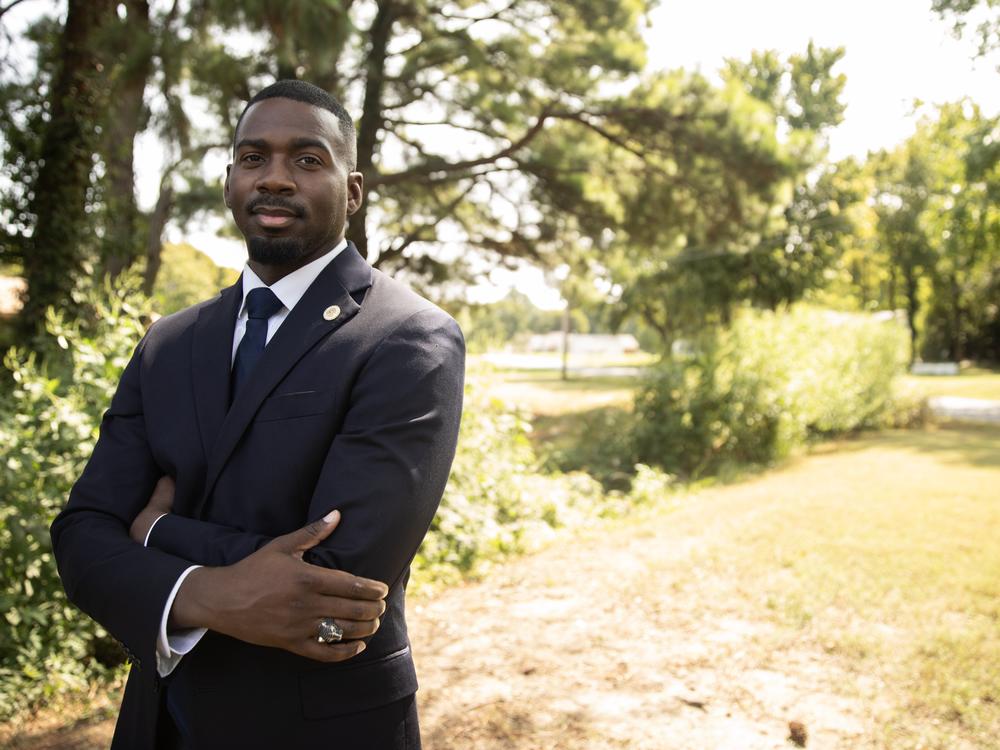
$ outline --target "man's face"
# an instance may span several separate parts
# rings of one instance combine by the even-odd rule
[[[326,110],[303,102],[282,98],[271,98],[256,103],[246,112],[237,132],[233,164],[228,167],[225,185],[225,201],[247,243],[251,264],[280,268],[285,273],[302,266],[331,249],[343,236],[347,217],[357,211],[362,201],[362,179],[349,162],[351,151],[345,142],[336,116]]]

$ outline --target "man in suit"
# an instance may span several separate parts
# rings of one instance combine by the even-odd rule
[[[344,238],[345,220],[361,206],[363,177],[355,171],[355,138],[352,120],[328,94],[303,82],[282,81],[256,94],[239,119],[225,185],[225,200],[246,240],[250,259],[239,281],[215,298],[155,322],[135,351],[104,418],[92,457],[51,530],[59,570],[69,597],[123,643],[134,659],[113,742],[115,748],[331,748],[389,750],[420,747],[414,696],[417,685],[404,620],[404,593],[411,561],[440,502],[454,453],[461,410],[465,346],[456,323],[438,308],[369,266]]]

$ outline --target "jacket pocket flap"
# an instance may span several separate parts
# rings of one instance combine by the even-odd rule
[[[345,665],[335,664],[308,672],[299,677],[303,714],[308,719],[319,719],[359,712],[393,702],[413,694],[417,689],[416,675],[409,646],[373,661]]]
[[[255,417],[255,421],[269,421],[314,415],[326,411],[332,403],[333,391],[327,390],[320,391],[306,391],[284,394],[276,394],[264,400]]]

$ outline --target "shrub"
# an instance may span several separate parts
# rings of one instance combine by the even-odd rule
[[[891,417],[893,379],[904,370],[908,358],[906,332],[894,321],[880,321],[866,315],[851,315],[798,307],[787,313],[747,312],[740,316],[730,330],[703,343],[690,358],[665,360],[653,370],[637,394],[633,435],[637,460],[689,476],[713,472],[730,462],[763,463],[783,456],[811,435],[834,435],[874,426]]]
[[[422,585],[454,581],[461,577],[482,573],[491,562],[509,554],[520,552],[546,538],[559,526],[580,524],[599,516],[603,497],[600,484],[583,473],[543,475],[529,438],[531,426],[524,417],[489,395],[495,377],[487,367],[468,372],[459,446],[448,485],[437,514],[415,560],[415,578]]]
[[[143,330],[140,320],[147,310],[135,279],[128,279],[123,285],[74,294],[75,313],[84,312],[82,319],[71,323],[50,309],[42,347],[44,362],[15,349],[8,352],[4,361],[14,386],[0,402],[0,444],[4,445],[0,477],[0,557],[3,573],[0,602],[6,626],[0,631],[0,718],[7,718],[56,692],[85,685],[90,678],[105,674],[122,659],[118,649],[99,625],[79,613],[66,599],[52,555],[48,527],[67,499],[71,486],[81,472],[96,439],[100,417]]]

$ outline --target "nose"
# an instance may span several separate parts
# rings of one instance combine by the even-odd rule
[[[296,190],[296,186],[290,170],[284,159],[272,158],[257,174],[256,188],[258,192],[270,194],[279,194],[286,195],[293,194]]]

